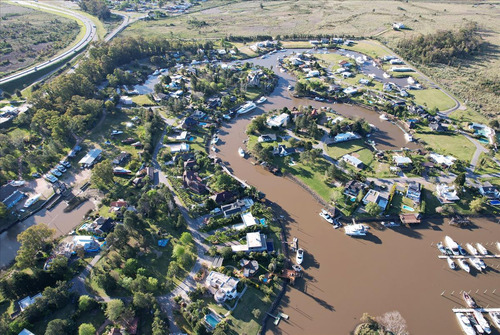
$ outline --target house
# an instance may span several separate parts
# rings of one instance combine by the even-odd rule
[[[229,191],[224,191],[216,194],[211,197],[218,205],[226,203],[234,199],[234,195],[233,192]]]
[[[82,167],[89,168],[93,166],[100,158],[101,156],[102,150],[98,149],[91,149],[79,162],[79,163]]]
[[[391,67],[390,71],[393,72],[413,72],[414,70],[412,68],[400,66],[401,67]]]
[[[186,143],[181,143],[179,144],[173,144],[169,145],[171,152],[171,153],[188,152],[190,149],[190,145]]]
[[[266,122],[269,127],[277,127],[286,126],[289,120],[289,114],[285,113],[282,113],[282,114],[269,117]]]
[[[17,190],[17,188],[10,184],[6,184],[0,187],[0,202],[1,202],[8,208],[10,208],[14,206],[27,195]]]
[[[341,74],[342,75],[344,79],[351,77],[353,77],[353,74],[351,72],[347,71],[342,71]]]
[[[241,215],[242,220],[245,227],[247,228],[253,226],[257,224],[257,221],[251,212],[250,211],[242,214]]]
[[[347,95],[352,95],[358,93],[358,89],[354,87],[350,86],[343,90],[343,93]]]
[[[128,208],[129,206],[128,202],[123,200],[124,199],[119,199],[121,200],[111,202],[110,205],[110,212],[113,211],[118,211],[123,208]]]
[[[32,297],[28,296],[22,299],[18,302],[18,305],[21,311],[23,311],[35,302],[37,299],[42,297],[42,295],[43,294],[39,293]]]
[[[484,184],[479,187],[479,190],[480,194],[491,199],[496,199],[500,198],[500,193],[491,183],[487,182],[484,183]]]
[[[449,203],[454,201],[461,200],[460,199],[457,194],[457,192],[454,185],[450,186],[446,184],[443,183],[436,186],[436,191],[439,199],[441,203]]]
[[[262,75],[263,77],[263,72],[260,70],[256,70],[258,71],[250,71],[247,77],[247,86],[250,87],[256,87],[260,86],[260,82]]]
[[[358,169],[363,169],[364,167],[364,163],[359,159],[351,155],[347,154],[342,157],[342,160]]]
[[[255,260],[241,259],[240,261],[240,265],[242,268],[241,273],[242,271],[243,276],[247,278],[251,277],[258,271],[259,267],[259,263]]]
[[[242,251],[247,252],[259,252],[267,250],[267,244],[266,235],[262,234],[259,232],[252,232],[246,234],[246,244],[238,245],[232,245],[231,247],[233,252],[238,252]]]
[[[82,148],[78,145],[75,145],[75,147],[73,147],[73,149],[69,152],[68,157],[75,157],[78,152],[81,151]]]
[[[67,248],[70,253],[74,253],[75,252],[77,248],[82,248],[86,252],[95,252],[99,250],[100,249],[100,245],[99,244],[93,236],[88,236],[76,235],[78,236],[74,236],[72,242],[70,242],[67,246]]]
[[[131,154],[127,152],[123,151],[111,162],[116,165],[121,165],[125,163],[126,163],[131,156]]]
[[[132,105],[133,103],[133,102],[132,98],[131,98],[127,96],[121,96],[120,99],[120,103],[124,105]]]
[[[276,141],[277,137],[276,134],[263,134],[258,138],[258,142],[262,143],[263,142],[271,142]]]
[[[404,214],[400,214],[400,219],[403,224],[408,225],[417,224],[421,222],[421,217],[420,213],[406,213]]]
[[[195,127],[198,125],[198,121],[191,117],[187,117],[181,122],[180,127],[180,128],[185,129],[190,129]]]
[[[182,131],[180,134],[175,137],[175,140],[183,141],[187,140],[187,139],[189,135],[190,134],[186,131]]]
[[[429,153],[429,158],[437,164],[447,167],[449,167],[453,165],[456,158],[450,155],[446,156],[439,154],[435,153],[431,153],[430,155]]]
[[[415,181],[411,181],[408,183],[408,187],[406,193],[406,197],[413,201],[415,203],[420,203],[421,193],[421,184]]]
[[[115,224],[113,218],[108,218],[100,217],[96,219],[92,222],[91,228],[92,226],[92,232],[96,233],[97,234],[101,234],[108,233],[114,230]]]
[[[163,93],[159,92],[160,93],[153,93],[153,100],[154,98],[155,102],[159,102],[163,100],[166,100],[168,97],[169,96]]]
[[[24,329],[17,335],[36,335],[30,331],[26,329]]]
[[[234,299],[237,295],[237,285],[239,280],[233,277],[228,276],[222,273],[214,271],[211,271],[208,275],[205,281],[205,284],[208,289],[214,296],[214,298],[217,303],[221,303],[227,300]]]
[[[195,159],[191,158],[189,159],[183,163],[184,169],[185,170],[193,170],[197,163],[197,161]]]
[[[249,209],[253,204],[253,200],[249,199],[250,198],[246,198],[244,199],[238,200],[235,202],[222,206],[221,209],[225,218],[245,211]]]
[[[441,132],[448,130],[444,128],[441,124],[442,123],[436,122],[431,122],[430,124],[429,122],[429,127],[432,131]]]
[[[402,60],[395,58],[396,59],[392,59],[388,62],[392,65],[401,65],[405,63]]]
[[[348,182],[347,182],[345,186],[344,194],[351,197],[357,197],[360,192],[367,188],[367,185],[359,181],[352,180]]]
[[[408,157],[396,155],[394,155],[393,158],[393,160],[396,166],[401,168],[402,167],[406,167],[412,163],[412,160]]]
[[[381,196],[379,192],[375,190],[371,189],[367,192],[367,193],[362,200],[363,204],[366,205],[369,203],[374,203],[378,204],[381,209],[385,210],[388,204],[388,200]]]
[[[356,140],[361,138],[361,136],[355,133],[351,132],[348,132],[344,133],[340,133],[334,137],[333,143],[337,143],[344,142],[352,140]]]
[[[318,77],[320,74],[321,73],[317,70],[310,70],[307,74],[306,76],[307,78]]]
[[[278,145],[278,146],[273,148],[273,153],[274,155],[278,155],[281,157],[285,157],[293,154],[296,152],[295,148],[288,148],[284,145]]]
[[[196,172],[189,170],[185,170],[183,174],[183,181],[184,187],[189,189],[194,192],[198,194],[203,194],[207,192],[207,190],[206,186],[202,183],[202,179],[200,178]]]
[[[369,80],[365,78],[361,78],[359,81],[360,84],[364,85],[368,85],[370,81]]]

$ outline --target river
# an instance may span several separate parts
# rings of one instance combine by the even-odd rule
[[[280,310],[291,318],[275,326],[269,321],[269,334],[349,334],[359,322],[359,318],[366,312],[374,316],[379,316],[386,312],[397,310],[403,315],[412,334],[458,334],[460,330],[451,308],[465,305],[459,294],[461,290],[472,290],[471,294],[481,306],[500,307],[500,290],[493,294],[493,290],[498,288],[500,259],[486,260],[489,267],[487,273],[477,273],[473,268],[470,275],[461,270],[453,271],[449,269],[445,260],[438,259],[437,242],[449,235],[459,242],[483,242],[491,252],[499,252],[491,245],[500,235],[500,227],[495,220],[483,219],[473,221],[476,227],[469,229],[458,229],[440,221],[425,222],[412,229],[403,227],[384,230],[372,229],[372,233],[365,238],[350,238],[340,230],[335,230],[318,215],[322,208],[314,198],[297,184],[288,179],[275,176],[238,155],[237,150],[246,138],[245,129],[253,116],[272,109],[309,104],[319,107],[326,104],[308,100],[292,98],[285,88],[290,84],[294,85],[294,78],[285,73],[277,73],[280,77],[278,87],[268,98],[268,102],[248,115],[238,117],[221,128],[219,136],[221,140],[218,155],[237,176],[262,191],[274,205],[277,215],[285,215],[287,238],[298,237],[300,246],[305,250],[304,266],[305,277],[289,288],[281,303]],[[405,141],[401,130],[389,122],[380,121],[376,113],[362,108],[337,104],[332,107],[344,116],[361,116],[382,130],[373,136],[381,148],[397,148],[408,145]],[[257,60],[262,66],[276,65],[275,61],[268,59]]]

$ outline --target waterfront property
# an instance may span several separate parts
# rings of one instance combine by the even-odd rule
[[[460,200],[454,185],[449,186],[443,183],[436,186],[436,191],[438,198],[441,203],[449,203]]]
[[[338,143],[343,142],[360,139],[361,137],[361,136],[355,133],[351,132],[347,132],[345,133],[341,133],[335,136],[333,142],[334,143]]]
[[[241,251],[246,252],[259,252],[267,250],[267,244],[266,235],[262,234],[259,232],[246,233],[246,244],[238,245],[232,245],[231,247],[233,252],[237,252]]]
[[[249,209],[253,204],[253,200],[246,198],[244,199],[240,199],[232,203],[225,205],[222,206],[221,209],[225,218],[245,211]]]
[[[496,199],[500,198],[500,193],[497,188],[492,185],[491,183],[487,182],[483,183],[479,188],[478,187],[480,194],[491,199]]]
[[[421,193],[421,184],[415,181],[411,181],[408,183],[408,187],[406,193],[406,197],[413,201],[413,202],[417,204],[420,203]]]
[[[234,299],[237,295],[237,285],[239,280],[233,277],[228,276],[222,273],[214,271],[211,271],[205,280],[205,284],[211,294],[213,294],[214,298],[217,303],[221,303],[229,299]]]
[[[269,127],[279,127],[277,128],[284,126],[286,127],[289,120],[289,114],[285,113],[283,113],[281,114],[268,117],[266,122]]]
[[[253,276],[258,270],[259,268],[259,264],[257,260],[255,260],[241,259],[240,261],[241,271],[244,277],[248,278]]]
[[[271,142],[276,141],[277,137],[276,134],[263,134],[258,137],[258,141],[259,143],[266,142]]]
[[[417,224],[421,222],[421,215],[418,213],[406,213],[404,214],[400,214],[400,216],[399,216],[402,223],[406,225],[410,225]]]
[[[369,203],[376,203],[383,210],[385,210],[388,204],[388,200],[380,195],[380,192],[376,191],[377,190],[370,189],[367,193],[362,200],[363,204],[366,205]]]
[[[352,180],[348,182],[347,182],[345,186],[344,193],[345,195],[356,198],[360,192],[367,188],[367,185],[359,181]]]

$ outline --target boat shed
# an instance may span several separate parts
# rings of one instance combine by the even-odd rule
[[[103,150],[97,149],[91,149],[78,163],[84,167],[90,167],[98,161],[101,155],[102,151]]]

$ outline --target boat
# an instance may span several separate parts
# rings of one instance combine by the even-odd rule
[[[459,254],[458,248],[458,244],[450,237],[449,236],[445,236],[444,242],[447,247],[452,251],[454,255],[458,256]]]
[[[293,266],[292,264],[292,269],[298,272],[301,272],[302,271],[302,267],[300,265],[294,264]]]
[[[465,246],[469,252],[473,255],[478,255],[478,251],[474,246],[469,243],[468,242]]]
[[[461,254],[459,255],[466,256],[467,254],[467,252],[462,248],[460,244],[457,244],[459,253]]]
[[[476,308],[478,307],[475,301],[467,292],[463,292],[463,298],[468,306],[472,308]]]
[[[388,118],[386,114],[382,114],[378,117],[382,120],[387,121],[388,119]]]
[[[478,243],[476,243],[477,248],[480,254],[483,255],[488,255],[488,251],[482,244]]]
[[[299,248],[298,250],[297,248],[296,259],[296,263],[299,265],[303,262],[304,252],[305,251],[301,248]]]
[[[121,167],[114,167],[113,170],[113,174],[122,175],[127,175],[131,173],[131,170],[126,169]]]
[[[214,146],[211,147],[212,151],[217,152],[217,148]]]
[[[323,209],[322,209],[320,213],[318,214],[323,218],[329,223],[333,224],[333,218],[330,214],[330,213]]]
[[[256,103],[260,104],[266,102],[267,100],[267,98],[263,96],[257,100]]]
[[[383,75],[383,77],[387,79],[391,77],[390,75],[384,72]]]
[[[292,241],[292,250],[295,251],[298,249],[298,238],[296,237],[294,237]]]
[[[500,250],[500,242],[497,242],[496,245],[498,250]]]
[[[444,247],[442,242],[438,242],[437,245],[438,250],[443,254],[446,255],[447,253],[445,248]]]
[[[483,270],[487,268],[487,266],[483,260],[479,258],[476,258],[478,263],[481,267]]]
[[[468,259],[470,263],[471,263],[473,267],[477,269],[478,271],[482,271],[482,267],[481,267],[480,263],[479,263],[476,261],[480,259],[473,257],[475,258],[470,258]]]
[[[349,225],[346,225],[344,228],[345,234],[349,236],[365,236],[367,232],[367,229],[365,225],[361,224],[353,224]]]
[[[480,326],[478,322],[472,314],[469,313],[465,315],[469,318],[469,320],[472,326],[476,331],[477,333],[482,334],[484,333],[484,331],[482,327]]]
[[[24,186],[26,182],[23,180],[14,180],[9,183],[11,186],[18,187]]]
[[[408,142],[412,142],[413,140],[412,134],[411,136],[409,133],[405,133],[404,136],[406,141]]]
[[[456,265],[454,261],[449,257],[447,257],[447,261],[450,268],[451,269],[453,270],[456,269]]]
[[[491,333],[491,329],[490,325],[486,319],[482,314],[482,313],[477,310],[474,310],[473,313],[474,316],[477,321],[484,331],[489,334]]]
[[[31,197],[25,202],[24,207],[27,208],[28,208],[39,200],[42,195],[43,194],[36,194],[35,196]]]
[[[465,271],[469,273],[470,272],[470,268],[466,262],[462,259],[457,259],[458,264],[460,267],[461,268]]]
[[[219,138],[217,135],[213,137],[211,141],[211,144],[217,144],[219,142]]]
[[[491,311],[493,312],[489,312],[489,314],[492,320],[496,327],[500,329],[500,312],[495,312]]]
[[[286,88],[290,91],[293,90],[293,86],[291,85],[290,85]]]
[[[256,108],[256,104],[255,103],[251,101],[247,101],[247,103],[242,106],[238,109],[236,113],[239,114],[244,114],[249,112]]]
[[[470,321],[470,320],[465,314],[461,313],[456,313],[456,316],[461,327],[465,334],[470,335],[475,335],[476,333]]]
[[[240,146],[238,149],[238,153],[240,156],[240,157],[244,158],[245,156],[245,152]]]

